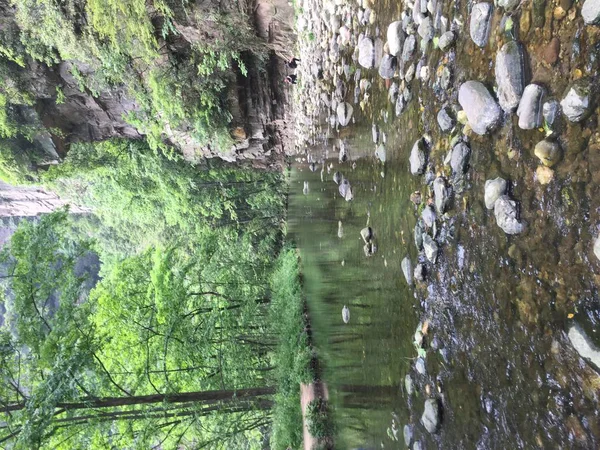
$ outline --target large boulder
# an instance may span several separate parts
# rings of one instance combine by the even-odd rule
[[[542,87],[536,84],[530,84],[525,89],[521,98],[517,112],[519,119],[518,123],[520,128],[528,130],[538,128],[542,125],[543,113],[543,103],[545,91]]]
[[[510,199],[506,194],[497,199],[494,205],[494,212],[497,224],[506,234],[520,234],[524,229],[524,225],[519,221],[517,206],[516,202]]]
[[[490,210],[494,208],[495,203],[502,195],[506,194],[507,190],[507,182],[502,178],[498,177],[492,180],[487,180],[485,184],[485,190],[484,199],[486,208]]]
[[[600,0],[586,0],[583,5],[581,11],[584,22],[588,25],[596,24],[600,24]]]
[[[425,171],[427,160],[426,150],[423,138],[419,138],[415,143],[412,148],[409,160],[411,173],[414,175],[422,175]]]
[[[486,134],[494,129],[500,124],[502,117],[501,109],[486,87],[481,83],[477,81],[467,81],[460,86],[459,93],[459,102],[467,116],[469,124],[475,133],[482,135]]]
[[[524,63],[523,50],[521,45],[514,41],[510,41],[503,46],[498,52],[496,56],[495,74],[498,87],[498,95],[499,103],[503,110],[509,112],[513,111],[519,104],[524,88]]]
[[[421,418],[421,422],[425,428],[429,433],[435,433],[439,429],[441,422],[441,408],[438,399],[427,399],[425,402],[423,414]]]
[[[388,27],[387,34],[387,38],[390,55],[398,56],[400,55],[404,42],[404,33],[402,29],[402,21],[396,21],[391,23]]]
[[[568,87],[564,97],[560,104],[565,115],[571,122],[578,122],[586,118],[589,114],[591,110],[591,87],[589,81],[585,80],[579,80]]]
[[[359,52],[358,60],[359,64],[363,67],[367,69],[373,68],[375,65],[375,50],[373,40],[367,37],[363,37],[358,44],[358,54]]]
[[[493,7],[491,3],[482,2],[474,5],[471,12],[470,23],[470,36],[475,44],[480,47],[485,47],[488,41],[491,23]]]

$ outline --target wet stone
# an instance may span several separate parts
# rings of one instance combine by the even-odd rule
[[[485,203],[487,209],[494,209],[495,201],[507,192],[507,181],[499,177],[492,180],[487,180],[485,184],[485,193],[484,197]]]
[[[459,92],[459,102],[466,114],[470,125],[473,131],[480,135],[486,134],[494,129],[500,124],[502,117],[501,109],[485,86],[481,83],[477,81],[467,81],[461,85]]]
[[[448,205],[450,196],[450,192],[445,179],[441,177],[439,177],[434,180],[433,185],[434,194],[435,198],[435,204],[437,212],[441,216],[445,211]]]
[[[470,149],[468,145],[462,142],[454,146],[452,150],[451,155],[450,165],[454,174],[462,174],[466,172],[468,165],[470,154]]]
[[[413,445],[412,450],[423,450],[423,445],[420,441],[416,441]]]
[[[544,89],[540,86],[535,84],[531,84],[525,87],[517,112],[519,119],[518,124],[521,129],[534,129],[540,127],[542,124],[542,108],[544,96]]]
[[[454,44],[456,37],[455,32],[449,31],[445,33],[439,38],[438,45],[438,46],[442,51],[446,51]]]
[[[404,440],[406,447],[410,447],[410,445],[413,439],[413,430],[411,426],[409,425],[405,425],[403,431]]]
[[[398,97],[399,92],[399,88],[398,84],[394,82],[390,87],[388,91],[388,99],[391,103],[395,103]]]
[[[375,153],[376,157],[378,158],[380,162],[385,163],[386,161],[386,157],[387,153],[385,145],[382,144],[378,146]]]
[[[379,75],[384,79],[391,79],[394,75],[397,65],[397,61],[396,57],[388,54],[385,54],[382,58],[379,68]]]
[[[367,69],[373,68],[375,64],[375,50],[373,41],[370,38],[364,37],[360,40],[358,45],[359,51],[358,61],[361,66]]]
[[[429,235],[425,234],[423,239],[423,243],[425,254],[427,258],[432,264],[436,264],[438,253],[438,245]]]
[[[519,104],[524,88],[524,62],[523,49],[521,45],[514,41],[510,41],[503,46],[497,54],[495,69],[496,83],[498,86],[498,95],[499,103],[503,110],[507,112],[514,111]]]
[[[419,282],[423,282],[425,279],[425,270],[424,265],[419,263],[415,268],[414,271],[414,279],[418,281]]]
[[[435,399],[427,399],[425,402],[424,410],[423,414],[421,418],[421,422],[425,428],[429,433],[435,433],[439,428],[441,420],[441,410],[439,402]]]
[[[416,246],[418,251],[421,251],[423,248],[423,237],[424,231],[425,233],[424,227],[421,222],[423,221],[418,221],[416,225],[415,224],[414,235],[415,246]]]
[[[573,324],[569,329],[568,336],[574,348],[580,356],[594,365],[596,369],[600,369],[600,349],[598,349],[589,337],[578,324]]]
[[[402,270],[407,283],[411,287],[413,283],[413,273],[412,264],[409,258],[405,257],[402,261],[401,264],[401,268]]]
[[[498,6],[499,6],[507,10],[509,10],[513,9],[520,4],[520,0],[498,0],[497,2]]]
[[[425,17],[421,22],[421,23],[418,28],[418,33],[424,41],[428,42],[429,41],[433,38],[434,32],[432,21],[430,17]]]
[[[492,12],[493,8],[491,3],[481,2],[473,6],[470,19],[470,36],[475,44],[480,47],[485,47],[488,41],[489,36]]]
[[[406,62],[410,60],[413,56],[415,52],[416,48],[416,39],[414,35],[409,35],[405,40],[404,42],[402,54],[402,60]]]
[[[414,64],[410,64],[404,75],[404,79],[408,82],[412,81],[413,77],[414,79],[415,71],[416,69]]]
[[[436,214],[433,208],[429,205],[423,209],[421,216],[426,227],[430,228],[434,225],[436,218]]]
[[[534,151],[535,155],[538,157],[545,166],[550,167],[554,166],[561,158],[561,150],[560,145],[556,142],[545,139],[536,144]]]
[[[517,203],[504,194],[497,199],[494,205],[494,212],[497,224],[506,234],[519,234],[524,230],[524,226],[518,219]]]
[[[545,122],[550,126],[554,125],[560,113],[560,105],[558,101],[554,99],[544,102],[543,109],[543,114]]]
[[[584,20],[585,24],[589,25],[594,24],[600,24],[600,0],[586,0],[583,4],[581,12]]]
[[[590,86],[588,80],[578,80],[569,87],[568,87],[564,97],[560,104],[565,115],[571,122],[578,122],[586,118],[590,111],[590,106],[591,102],[590,95]]]
[[[389,52],[391,55],[398,56],[402,50],[402,48],[404,41],[404,33],[402,29],[402,24],[399,20],[391,23],[388,27],[387,34],[387,39],[389,48]]]
[[[405,379],[404,384],[407,395],[410,396],[414,393],[414,388],[413,381],[409,373],[405,377]]]
[[[413,146],[409,160],[411,173],[414,175],[422,175],[425,170],[427,158],[426,157],[425,147],[422,138],[417,140]]]
[[[426,373],[426,369],[425,362],[423,358],[419,357],[420,358],[417,358],[415,365],[415,369],[420,375],[424,375]]]
[[[440,128],[443,132],[447,132],[451,130],[456,125],[456,121],[452,116],[451,108],[445,107],[438,112],[437,117],[437,121]]]
[[[598,236],[594,243],[593,251],[596,257],[600,260],[600,236]]]
[[[349,103],[345,102],[344,103],[340,103],[337,107],[336,111],[338,120],[340,126],[347,126],[349,123],[353,113],[353,107]]]

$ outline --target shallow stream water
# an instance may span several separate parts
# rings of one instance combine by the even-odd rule
[[[443,104],[456,105],[459,85],[474,78],[493,88],[495,51],[508,39],[517,39],[527,50],[527,79],[545,86],[550,96],[561,99],[569,82],[582,76],[591,78],[597,87],[600,27],[584,27],[576,2],[572,19],[553,17],[556,5],[570,2],[525,2],[510,16],[516,25],[510,37],[504,31],[507,18],[499,8],[494,13],[489,44],[482,49],[475,46],[468,35],[469,2],[439,2],[444,16],[468,25],[458,30],[458,43],[446,54],[432,47],[416,53],[430,69],[431,80],[413,80],[410,84],[412,99],[397,118],[385,83],[374,69],[361,71],[373,85],[362,108],[354,103],[354,122],[346,127],[328,127],[326,107],[313,117],[314,144],[293,165],[289,216],[291,233],[301,250],[305,287],[317,347],[331,395],[337,427],[336,448],[406,448],[402,429],[408,424],[413,434],[409,447],[456,449],[600,448],[600,377],[593,367],[577,355],[566,333],[573,323],[579,324],[596,344],[600,343],[599,263],[592,250],[600,225],[600,139],[598,131],[598,109],[585,121],[574,124],[563,119],[555,132],[564,152],[549,184],[541,185],[535,171],[539,163],[532,149],[544,136],[544,130],[520,130],[514,114],[506,116],[502,126],[489,136],[477,136],[465,129],[472,154],[464,180],[456,183],[448,212],[439,218],[434,233],[440,249],[436,265],[416,249],[413,233],[420,210],[408,198],[417,189],[428,198],[427,177],[410,175],[408,158],[414,142],[425,133],[432,141],[427,172],[453,179],[443,162],[453,136],[461,134],[462,124],[451,134],[442,134],[435,118]],[[483,199],[485,181],[499,176],[509,181],[509,195],[518,202],[525,231],[511,237],[498,228],[493,211],[486,210]],[[373,8],[378,19],[365,27],[375,36],[380,28],[384,42],[388,23],[399,19],[404,5],[379,1]],[[441,422],[437,432],[429,433],[420,421],[427,397],[441,404]],[[399,266],[405,257],[426,267],[426,280],[409,287]],[[414,332],[425,324],[425,374],[418,373]],[[372,134],[373,122],[387,135],[385,163],[376,158]],[[558,37],[561,47],[559,62],[551,65],[543,60],[543,51],[551,37]],[[350,182],[354,199],[345,202],[332,178],[337,170]],[[372,257],[365,256],[360,229],[371,226],[377,251]],[[449,89],[439,89],[438,77],[447,68],[452,77]],[[337,150],[342,139],[348,150],[349,160],[340,164]],[[348,77],[345,100],[353,104],[354,77]],[[417,392],[409,395],[404,384],[408,374]],[[350,323],[343,324],[342,306],[350,307]],[[315,27],[316,41],[328,32]],[[306,155],[317,164],[311,172]],[[352,49],[342,54],[350,64]]]

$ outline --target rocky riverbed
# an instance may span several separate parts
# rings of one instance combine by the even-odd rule
[[[375,242],[361,257],[375,255],[382,278],[395,287],[401,314],[415,314],[419,326],[404,332],[418,357],[407,367],[400,363],[394,383],[403,386],[404,420],[418,431],[405,443],[413,448],[436,444],[441,448],[549,448],[554,446],[592,448],[600,445],[599,378],[598,374],[600,253],[600,133],[598,129],[600,90],[600,0],[466,2],[462,1],[356,2],[306,0],[300,4],[297,24],[301,62],[294,96],[299,170],[307,160],[315,173],[309,178],[315,194],[306,196],[330,214],[332,224],[344,219],[366,222],[373,228]],[[393,446],[398,437],[392,430],[380,443]],[[324,205],[324,198],[334,181],[341,186]],[[418,394],[418,402],[408,391],[409,383]],[[396,342],[397,337],[384,336],[384,342]],[[474,415],[460,418],[462,408]],[[329,262],[331,254],[320,254]]]

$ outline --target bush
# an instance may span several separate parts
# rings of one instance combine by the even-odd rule
[[[312,436],[318,439],[322,439],[330,437],[334,435],[334,423],[330,414],[327,401],[323,399],[316,399],[307,404],[306,415],[308,430]]]

